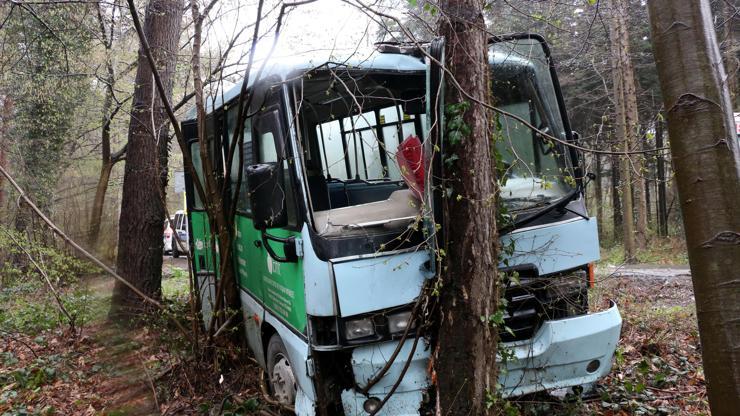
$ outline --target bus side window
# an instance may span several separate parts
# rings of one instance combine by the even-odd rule
[[[244,122],[243,143],[243,150],[236,146],[233,162],[231,167],[230,176],[232,195],[235,194],[240,172],[239,158],[243,154],[242,173],[246,167],[253,164],[252,147],[252,142],[251,119],[247,118]],[[237,118],[238,106],[235,105],[228,110],[227,121],[228,142],[229,146],[232,142],[238,138],[234,134],[237,122]],[[243,212],[249,212],[249,195],[246,182],[246,177],[242,174],[242,180],[237,203],[237,210]]]
[[[256,163],[281,163],[283,168],[282,176],[283,188],[285,195],[289,226],[297,226],[297,209],[295,201],[294,189],[290,173],[292,162],[286,158],[280,158],[278,147],[282,138],[280,124],[279,111],[276,109],[267,112],[259,116],[254,124],[254,135],[257,147],[257,159]]]
[[[198,142],[193,142],[190,146],[191,150],[191,154],[193,166],[197,176],[198,180],[203,187],[204,185],[204,179],[203,170],[200,153],[200,146]],[[193,208],[196,210],[203,210],[204,207],[199,194],[194,185],[194,194],[193,198],[194,204]],[[195,182],[195,177],[192,181]]]

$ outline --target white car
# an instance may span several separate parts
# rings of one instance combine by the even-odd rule
[[[173,228],[173,234],[171,237],[171,247],[172,257],[178,258],[181,253],[189,253],[189,242],[188,219],[184,211],[178,210],[175,214],[174,218],[172,222]],[[174,233],[176,233],[177,239],[175,237]]]
[[[163,250],[165,254],[170,253],[172,249],[173,231],[171,225],[174,221],[174,219],[165,219],[164,223],[163,242],[163,246],[164,246]]]

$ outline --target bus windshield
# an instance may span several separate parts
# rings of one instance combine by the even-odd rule
[[[500,180],[500,196],[510,211],[532,209],[550,204],[570,193],[575,187],[570,161],[562,145],[547,140],[521,122],[510,116],[501,115],[496,122],[499,128],[495,146],[503,158],[504,172]],[[567,138],[549,67],[548,59],[540,43],[532,38],[493,43],[489,51],[489,59],[492,70],[492,90],[496,107],[519,117],[543,132],[563,140]]]
[[[425,73],[397,75],[399,73],[359,72],[336,68],[316,71],[302,78],[302,85],[296,105],[300,116],[301,141],[315,227],[318,234],[327,237],[403,230],[418,217],[421,204],[416,195],[408,186],[398,162],[399,145],[408,138],[422,141],[425,123],[423,98]]]

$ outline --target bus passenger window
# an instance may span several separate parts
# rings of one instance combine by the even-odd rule
[[[243,133],[244,149],[240,149],[237,145],[235,148],[234,159],[231,167],[230,176],[232,195],[236,193],[236,186],[239,179],[240,169],[239,158],[243,156],[243,169],[252,164],[252,144],[251,119],[247,118],[244,122],[244,129]],[[250,206],[248,189],[247,191],[246,177],[242,175],[242,180],[237,203],[237,211],[248,212]],[[234,132],[237,124],[237,118],[238,106],[234,106],[229,109],[227,120],[228,141],[229,145],[236,139]]]
[[[193,166],[198,178],[198,180],[204,188],[204,180],[202,164],[200,152],[200,146],[198,142],[191,143],[191,155]],[[194,194],[193,199],[194,203],[193,208],[196,210],[203,210],[203,204],[199,194],[194,185]],[[192,180],[195,182],[195,179]]]

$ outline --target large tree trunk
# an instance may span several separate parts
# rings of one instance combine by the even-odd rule
[[[162,239],[166,181],[167,177],[168,121],[162,100],[156,92],[151,68],[147,60],[144,50],[140,47],[128,139],[119,230],[117,266],[118,273],[150,297],[157,298],[161,295]],[[147,7],[144,28],[144,34],[148,40],[159,73],[167,90],[167,95],[171,95],[183,9],[181,2],[176,0],[151,0]],[[117,282],[114,291],[111,315],[139,310],[146,305],[126,286]]]
[[[446,156],[455,154],[460,158],[445,175],[446,182],[452,189],[452,196],[446,199],[445,213],[447,253],[441,295],[441,317],[436,358],[436,369],[438,373],[439,403],[438,413],[456,415],[487,415],[486,395],[494,392],[497,379],[496,353],[497,349],[497,331],[487,318],[496,313],[498,296],[497,271],[497,240],[495,195],[496,183],[492,154],[491,113],[482,105],[470,101],[457,89],[450,86],[446,94],[446,103],[470,103],[462,115],[471,132],[458,143],[447,142]],[[441,19],[439,31],[447,39],[446,64],[464,91],[482,102],[490,102],[489,72],[482,0],[451,0],[440,4],[446,19]]]
[[[649,7],[653,45],[667,119],[679,198],[682,211],[697,308],[703,359],[711,410],[714,415],[736,415],[740,406],[740,280],[738,276],[740,266],[740,151],[733,127],[731,104],[708,1],[650,0]]]
[[[639,125],[635,87],[634,71],[630,55],[629,38],[626,25],[626,18],[628,11],[628,6],[625,0],[611,0],[611,5],[609,25],[613,71],[614,98],[617,121],[617,138],[623,145],[623,151],[631,151],[641,147],[636,146],[638,139]],[[637,248],[644,249],[646,242],[647,218],[645,210],[646,205],[644,181],[640,177],[643,158],[635,156],[627,156],[622,160],[621,165],[623,221],[623,236],[626,261],[632,261]],[[637,213],[637,228],[634,223],[633,212]],[[634,181],[633,173],[637,174]]]

